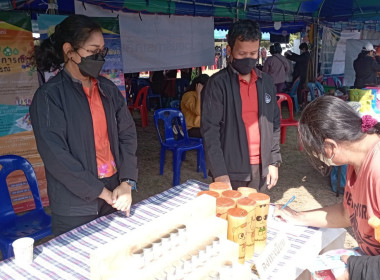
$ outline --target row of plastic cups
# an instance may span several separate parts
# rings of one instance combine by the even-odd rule
[[[207,245],[202,248],[198,250],[194,250],[183,256],[180,260],[176,261],[155,276],[156,280],[184,279],[186,276],[196,269],[205,265],[207,261],[218,254],[220,250],[220,241],[218,237],[215,237],[207,243]]]
[[[140,268],[144,267],[145,264],[158,259],[166,252],[170,251],[173,248],[187,241],[186,234],[186,225],[180,225],[169,233],[164,235],[159,238],[155,239],[154,241],[140,249],[132,253],[132,254],[136,267]]]

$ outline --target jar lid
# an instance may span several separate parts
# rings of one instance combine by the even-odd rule
[[[228,209],[227,213],[229,217],[230,216],[239,217],[243,217],[248,215],[248,212],[246,210],[238,208],[230,208],[232,209]]]
[[[212,190],[230,190],[231,188],[229,184],[228,183],[220,182],[214,182],[209,184],[209,189]]]
[[[249,194],[248,198],[255,200],[256,202],[263,201],[270,201],[270,197],[266,194],[262,193],[251,193],[253,194]]]
[[[234,190],[227,190],[222,192],[222,196],[232,198],[239,198],[243,195],[238,191]]]
[[[237,199],[237,203],[238,207],[239,205],[246,206],[254,206],[256,203],[256,201],[250,198],[246,197],[242,198],[241,197],[238,201]]]
[[[197,197],[198,196],[205,194],[212,196],[216,198],[220,197],[220,194],[214,191],[207,190],[205,191],[201,191],[197,193]]]
[[[216,205],[222,207],[234,206],[235,204],[235,202],[230,198],[224,197],[220,197],[216,199]]]

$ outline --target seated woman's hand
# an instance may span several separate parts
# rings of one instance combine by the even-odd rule
[[[277,204],[274,211],[273,216],[278,219],[285,222],[291,223],[296,225],[300,225],[301,224],[301,220],[302,212],[299,212],[294,210],[289,207],[284,207],[286,208],[282,209],[283,205],[279,204]]]

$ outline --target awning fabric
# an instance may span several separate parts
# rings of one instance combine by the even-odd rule
[[[326,25],[338,22],[344,22],[347,27],[347,23],[369,21],[380,21],[380,4],[379,0],[237,0],[142,0],[138,1],[134,0],[81,0],[80,2],[101,6],[102,8],[116,11],[150,13],[183,15],[192,16],[210,16],[215,17],[215,27],[219,29],[227,29],[234,19],[250,19],[259,20],[265,32],[280,33],[286,28],[288,33],[300,31],[307,24],[313,22],[314,19],[319,18],[321,23]],[[0,9],[19,9],[45,12],[48,8],[47,0],[10,1],[0,0]],[[59,13],[74,13],[74,8],[73,0],[56,0]],[[281,21],[283,26],[278,31],[273,28],[273,21]]]

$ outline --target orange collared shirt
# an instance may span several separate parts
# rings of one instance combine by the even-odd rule
[[[91,113],[92,116],[94,135],[96,156],[98,173],[98,178],[103,178],[110,177],[115,174],[117,170],[111,150],[110,145],[108,133],[108,128],[104,109],[103,105],[98,88],[96,79],[92,79],[91,93],[89,88],[82,86],[88,100]]]
[[[261,141],[259,125],[258,113],[258,100],[256,83],[257,79],[257,75],[253,69],[251,72],[251,78],[249,83],[245,80],[239,75],[240,92],[242,103],[242,118],[245,125],[248,143],[249,152],[250,160],[250,164],[258,164],[261,162],[260,151],[260,145]]]

